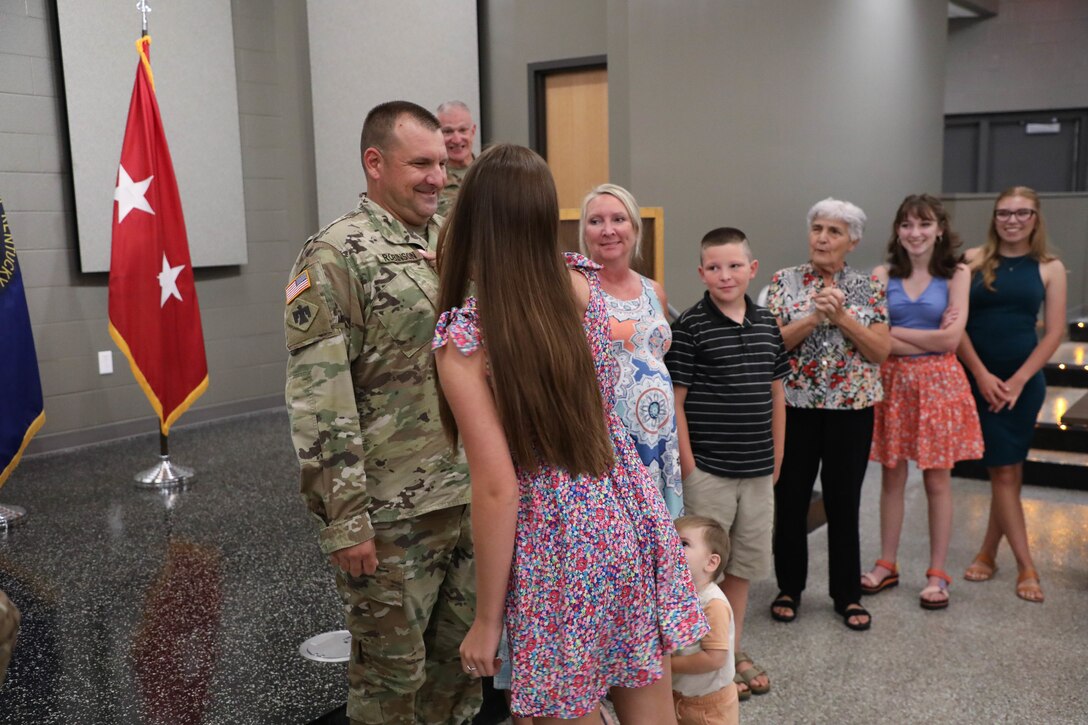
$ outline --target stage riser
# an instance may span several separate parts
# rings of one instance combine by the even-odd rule
[[[1044,369],[1044,376],[1048,386],[1067,387],[1084,388],[1088,388],[1088,372],[1081,366],[1067,366],[1064,370],[1052,365],[1047,365]]]
[[[1032,440],[1031,447],[1037,449],[1079,452],[1088,452],[1088,429],[1070,428],[1064,430],[1051,426],[1037,426]],[[1084,473],[1088,477],[1088,470]]]
[[[1028,460],[1024,465],[1024,484],[1076,490],[1088,491],[1088,467],[1083,466],[1036,462]],[[987,469],[978,462],[960,462],[953,470],[953,476],[984,480],[988,479]]]

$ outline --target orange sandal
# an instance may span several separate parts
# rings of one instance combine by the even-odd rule
[[[976,556],[972,562],[965,571],[964,578],[969,581],[980,582],[990,580],[994,576],[998,569],[995,560],[987,554],[980,552]]]
[[[1026,601],[1037,603],[1041,603],[1045,600],[1041,587],[1038,572],[1033,568],[1030,567],[1020,572],[1018,576],[1016,590],[1017,596]]]
[[[878,593],[884,590],[898,585],[899,581],[898,568],[896,563],[878,559],[873,567],[880,566],[892,572],[879,581],[870,573],[865,573],[861,575],[862,579],[861,590],[863,594],[870,595]]]
[[[952,581],[951,577],[943,570],[932,568],[926,570],[926,578],[935,577],[942,581],[937,585],[928,585],[921,591],[919,599],[921,608],[928,610],[937,610],[947,608],[949,604],[949,598],[948,589]],[[926,595],[938,594],[939,593],[944,593],[944,598],[939,600],[927,599]]]

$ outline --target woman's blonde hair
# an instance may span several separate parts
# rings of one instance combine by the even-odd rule
[[[605,183],[598,186],[588,193],[583,199],[579,221],[579,244],[581,252],[588,257],[589,253],[585,235],[588,204],[601,195],[610,195],[617,199],[624,207],[630,219],[635,237],[630,262],[633,263],[640,258],[643,226],[639,207],[633,195],[623,187],[609,183]]]
[[[1026,186],[1013,186],[1002,191],[995,201],[994,206],[995,211],[998,203],[1007,198],[1019,196],[1028,199],[1033,203],[1036,217],[1035,225],[1029,240],[1029,256],[1040,262],[1046,262],[1056,258],[1049,252],[1046,226],[1042,213],[1040,200],[1036,191]],[[997,232],[996,217],[992,212],[985,245],[980,253],[971,264],[972,270],[981,272],[984,285],[988,290],[993,291],[997,268],[1000,263],[999,257],[1000,239]]]
[[[614,454],[592,356],[558,239],[559,211],[554,182],[544,159],[529,149],[508,143],[488,147],[469,168],[451,214],[439,237],[438,254],[440,311],[462,305],[473,284],[496,404],[514,463],[524,470],[537,471],[542,464],[560,467],[573,474],[603,475],[613,467]],[[444,430],[454,445],[458,437],[457,425],[438,380],[439,409]]]

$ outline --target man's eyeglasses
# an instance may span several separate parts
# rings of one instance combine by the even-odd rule
[[[999,209],[994,211],[994,216],[997,220],[1006,221],[1013,217],[1020,221],[1026,221],[1036,214],[1036,210],[1028,208],[1015,209],[1017,210],[1005,209]]]

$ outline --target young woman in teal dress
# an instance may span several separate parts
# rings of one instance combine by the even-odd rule
[[[997,569],[995,561],[1001,537],[1007,538],[1019,571],[1015,593],[1030,602],[1043,602],[1044,594],[1030,552],[1021,497],[1023,467],[1046,391],[1042,368],[1060,344],[1066,322],[1066,271],[1061,261],[1048,250],[1046,230],[1037,193],[1028,187],[1018,186],[1003,191],[996,201],[986,244],[968,251],[966,258],[973,272],[966,334],[957,352],[971,376],[972,388],[978,407],[985,445],[983,463],[987,466],[993,490],[988,526],[980,551],[964,573],[968,581],[984,581],[993,577]],[[1040,338],[1035,331],[1040,306],[1044,309],[1044,332]]]

